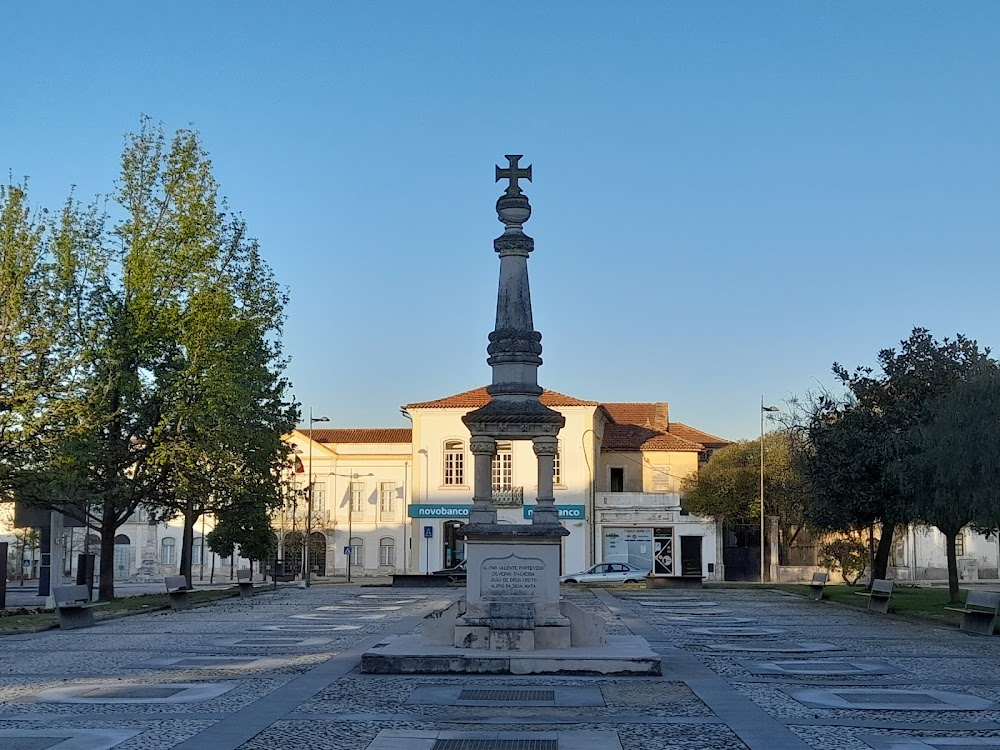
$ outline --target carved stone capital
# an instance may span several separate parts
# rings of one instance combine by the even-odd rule
[[[555,456],[558,451],[558,442],[556,438],[552,437],[543,436],[533,438],[533,450],[536,456]]]
[[[471,450],[473,454],[485,454],[494,455],[497,449],[496,442],[494,438],[486,436],[476,436],[471,439],[470,444]]]

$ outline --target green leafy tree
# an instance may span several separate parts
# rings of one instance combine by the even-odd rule
[[[280,341],[284,299],[240,219],[228,214],[218,197],[210,162],[195,131],[179,130],[170,140],[145,117],[138,132],[127,136],[116,197],[119,217],[108,236],[81,260],[87,272],[74,275],[74,295],[80,311],[70,340],[80,353],[75,386],[64,401],[65,419],[47,462],[30,488],[35,503],[55,505],[101,532],[100,599],[113,599],[114,532],[141,506],[162,517],[185,514],[182,569],[189,578],[194,524],[203,511],[253,502],[265,509],[276,500],[277,468],[286,452],[279,436],[294,424],[297,409],[286,401]]]
[[[1000,492],[1000,371],[996,362],[986,361],[979,364],[966,378],[954,384],[948,392],[933,400],[928,406],[926,420],[910,428],[905,436],[908,449],[897,465],[896,474],[904,490],[916,497],[916,511],[920,520],[937,527],[945,535],[950,599],[953,603],[960,599],[955,539],[965,526],[972,525],[982,530],[996,530],[1000,514],[997,503]]]
[[[920,520],[918,488],[901,484],[896,474],[899,463],[916,450],[909,438],[911,428],[929,421],[931,404],[946,393],[978,365],[988,359],[989,350],[981,351],[976,342],[961,335],[938,342],[927,329],[914,328],[909,338],[901,342],[899,348],[882,349],[877,356],[880,372],[862,365],[850,371],[835,362],[832,370],[846,392],[841,398],[823,394],[806,408],[800,464],[812,489],[805,513],[810,522],[822,529],[848,531],[878,524],[882,528],[872,567],[872,577],[885,578],[895,527]]]
[[[238,550],[241,555],[251,561],[259,561],[268,559],[277,547],[277,540],[271,526],[271,515],[261,510],[259,506],[254,506],[249,509],[235,508],[218,513],[216,526],[206,537],[207,544],[212,551],[224,557],[233,557]]]
[[[830,571],[840,571],[845,581],[852,586],[856,585],[867,567],[869,555],[868,550],[864,544],[855,538],[841,538],[823,545],[820,550],[820,563]]]
[[[714,452],[709,461],[696,476],[688,478],[682,485],[683,504],[686,511],[720,520],[747,522],[760,520],[760,440],[744,440],[729,445]],[[802,510],[805,499],[806,486],[792,459],[794,434],[786,431],[773,431],[764,435],[764,486],[765,514],[778,516],[782,547],[788,548],[802,528]]]

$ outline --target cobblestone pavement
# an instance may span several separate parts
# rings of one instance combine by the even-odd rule
[[[254,598],[226,600],[180,612],[158,612],[102,622],[91,628],[0,638],[0,748],[75,750],[217,750],[434,748],[446,739],[478,739],[465,748],[499,750],[503,739],[531,740],[522,747],[571,750],[755,748],[761,750],[937,750],[1000,747],[1000,640],[863,612],[764,589],[708,589],[692,591],[565,587],[563,596],[606,620],[610,634],[634,633],[645,637],[664,660],[662,678],[364,675],[357,670],[361,653],[388,635],[415,632],[423,614],[456,598],[460,589],[393,589],[385,586],[339,585],[261,591]],[[486,697],[459,701],[454,697],[473,688]],[[522,690],[517,704],[493,691]]]

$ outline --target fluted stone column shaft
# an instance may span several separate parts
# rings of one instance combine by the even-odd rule
[[[496,523],[496,510],[493,504],[492,487],[492,469],[493,459],[497,450],[497,444],[495,438],[484,436],[476,436],[471,439],[471,449],[474,457],[473,492],[473,505],[470,511],[469,522],[473,524],[486,523]]]
[[[538,480],[537,503],[533,514],[532,525],[547,524],[559,524],[558,513],[554,505],[553,479],[554,461],[558,448],[558,440],[553,437],[535,437],[533,441],[533,449],[537,459]]]

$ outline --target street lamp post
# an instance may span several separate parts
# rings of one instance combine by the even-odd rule
[[[760,408],[760,470],[759,477],[760,523],[760,581],[762,584],[765,580],[765,514],[764,491],[764,418],[765,412],[778,412],[780,408],[773,406],[765,406],[762,394]]]
[[[345,562],[346,568],[346,577],[347,583],[351,583],[351,559],[353,555],[353,546],[352,542],[353,534],[353,491],[352,482],[348,483],[348,501],[347,505],[348,513],[348,544],[345,546],[348,551]],[[360,474],[356,472],[346,474],[333,473],[333,476],[339,476],[354,480],[362,477],[375,476],[370,472],[366,474]]]
[[[309,556],[309,549],[311,542],[313,504],[313,488],[312,453],[314,439],[313,424],[320,422],[329,422],[330,418],[323,416],[313,418],[312,406],[310,407],[309,416],[309,446],[307,490],[307,513],[305,539],[303,548],[304,579],[306,588],[311,586],[311,572]]]

